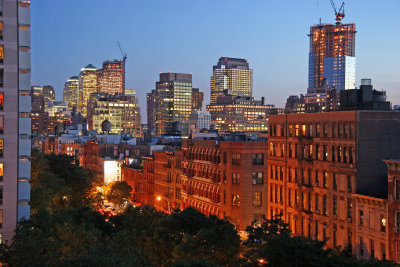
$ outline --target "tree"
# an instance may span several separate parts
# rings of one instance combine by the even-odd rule
[[[130,199],[132,188],[132,187],[128,185],[125,181],[119,181],[112,183],[108,192],[106,196],[107,200],[112,203],[116,205],[122,205],[126,200]]]

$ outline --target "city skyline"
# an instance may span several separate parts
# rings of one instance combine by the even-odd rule
[[[80,69],[88,64],[92,64],[99,68],[105,59],[123,58],[115,41],[120,41],[123,49],[128,55],[126,73],[126,88],[136,90],[139,98],[141,110],[145,110],[145,96],[153,88],[159,72],[180,72],[193,74],[193,85],[205,93],[205,101],[209,103],[212,67],[220,56],[246,58],[254,71],[254,94],[256,98],[266,96],[266,101],[282,108],[289,95],[301,93],[307,89],[308,37],[309,27],[318,23],[321,16],[323,23],[334,23],[334,13],[328,1],[319,1],[304,3],[290,1],[283,3],[263,3],[257,0],[250,6],[245,3],[221,1],[213,4],[212,10],[206,1],[183,7],[180,0],[168,5],[159,1],[153,5],[142,3],[131,3],[107,5],[107,9],[110,14],[110,20],[98,20],[105,8],[100,3],[94,7],[87,2],[80,3],[80,9],[74,11],[76,20],[64,25],[63,19],[75,6],[69,1],[44,1],[32,3],[32,19],[37,23],[32,25],[32,58],[33,70],[32,83],[43,85],[49,84],[55,87],[57,99],[61,99],[63,86],[69,77],[77,75]],[[388,98],[394,105],[400,103],[399,83],[396,79],[396,63],[400,58],[399,54],[393,53],[400,42],[400,38],[394,34],[400,24],[400,19],[394,19],[396,7],[400,6],[399,2],[389,1],[384,4],[367,1],[354,1],[345,5],[346,16],[342,23],[353,23],[357,24],[356,55],[357,59],[356,86],[360,83],[361,78],[371,78],[377,89],[387,90]],[[241,17],[237,20],[233,15],[231,21],[219,11],[224,9],[227,15],[240,11]],[[223,22],[230,23],[223,34],[215,25]],[[167,20],[170,26],[164,30],[158,26]],[[58,18],[50,27],[47,23],[53,16]],[[369,10],[375,10],[373,20],[371,14]],[[270,23],[278,20],[280,24]],[[44,18],[43,13],[49,14]],[[148,15],[152,15],[150,22]]]

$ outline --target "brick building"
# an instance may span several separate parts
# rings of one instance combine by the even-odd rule
[[[221,218],[228,217],[237,226],[239,230],[243,230],[255,220],[261,222],[266,215],[267,203],[267,184],[266,180],[267,169],[266,160],[267,142],[260,141],[240,140],[233,141],[189,139],[184,141],[182,147],[183,153],[182,168],[183,166],[182,185],[182,202],[181,207],[184,208],[191,206],[208,215],[213,214]]]
[[[397,263],[400,263],[400,159],[393,160],[386,160],[385,163],[387,164],[388,174],[388,221],[389,243],[388,252],[389,258]]]
[[[400,129],[400,113],[393,112],[355,111],[338,112],[282,115],[270,116],[269,120],[270,126],[268,165],[269,169],[268,186],[268,216],[281,213],[285,221],[289,223],[290,227],[294,234],[321,240],[329,238],[326,244],[330,247],[341,246],[346,247],[355,253],[360,241],[356,229],[356,205],[365,205],[366,201],[363,195],[378,199],[368,204],[368,209],[381,212],[383,204],[379,202],[379,198],[387,198],[387,185],[386,168],[381,159],[399,157],[400,151],[398,147],[400,140],[398,133]]]

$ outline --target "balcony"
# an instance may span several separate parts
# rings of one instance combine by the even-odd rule
[[[19,112],[30,113],[31,111],[31,97],[28,95],[20,95],[19,98]]]
[[[31,155],[31,141],[29,136],[27,134],[25,137],[24,135],[22,139],[20,135],[19,142],[19,147],[18,145],[19,151],[19,157],[30,157]]]
[[[19,160],[18,171],[19,171],[18,174],[19,178],[30,178],[31,170],[31,165],[29,160],[25,159],[21,159]]]
[[[29,47],[31,46],[30,41],[30,30],[19,30],[19,45],[22,46]]]
[[[18,24],[26,25],[30,25],[31,17],[30,12],[30,8],[28,7],[18,7]]]
[[[29,118],[19,118],[19,134],[21,134],[30,135],[31,131],[31,119]]]
[[[20,51],[19,54],[19,68],[22,69],[30,69],[31,67],[31,55],[30,51]]]
[[[30,90],[31,82],[31,74],[29,73],[24,74],[20,73],[19,74],[19,90],[29,91]]]

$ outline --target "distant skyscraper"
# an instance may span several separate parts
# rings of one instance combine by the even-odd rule
[[[243,59],[231,58],[225,57],[221,57],[218,62],[217,65],[213,66],[213,75],[211,78],[211,104],[215,104],[217,102],[217,98],[224,95],[224,90],[231,90],[233,95],[252,96],[252,77],[253,73],[251,68],[250,70],[247,60]]]
[[[47,108],[51,103],[55,101],[55,91],[53,87],[54,86],[47,85],[45,86],[43,86],[42,93],[42,94],[44,98],[45,108]]]
[[[79,77],[75,76],[74,76],[70,78],[69,78],[65,84],[64,86],[63,97],[64,102],[67,104],[69,109],[72,111],[73,107],[77,107],[79,92]]]
[[[155,130],[156,124],[156,106],[157,100],[156,95],[157,97],[156,90],[152,90],[151,93],[147,93],[147,126],[149,131],[152,132],[154,128]]]
[[[125,87],[125,62],[122,60],[114,60],[112,61],[107,61],[103,62],[103,68],[99,72],[99,92],[107,93],[111,94],[120,93],[124,93]]]
[[[82,69],[79,75],[79,91],[78,89],[79,94],[78,97],[77,110],[79,113],[80,111],[83,116],[86,116],[87,112],[87,107],[89,99],[91,94],[97,92],[98,90],[98,69],[91,64],[88,65]]]
[[[192,88],[192,109],[195,110],[200,110],[202,107],[204,99],[204,93],[199,91],[199,88]]]
[[[2,201],[0,205],[0,243],[11,242],[18,221],[24,218],[29,219],[30,213],[30,184],[31,128],[30,114],[31,110],[30,83],[31,79],[30,22],[30,1],[2,0],[0,4],[1,25],[3,26],[0,32],[1,48],[0,57],[1,61],[0,76],[0,97],[4,99],[4,112],[2,104],[0,110],[0,192]]]
[[[309,79],[308,92],[313,92],[323,86],[323,79],[326,78],[327,86],[341,90],[355,88],[355,66],[356,62],[355,55],[355,35],[356,31],[355,24],[321,24],[310,27],[309,74]]]
[[[189,117],[192,111],[192,74],[174,73],[160,73],[160,81],[156,83],[157,104],[156,109],[156,122],[157,134],[160,135],[164,134],[168,136],[177,132],[178,125],[180,125],[181,134],[188,135],[188,127],[187,125]]]

